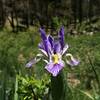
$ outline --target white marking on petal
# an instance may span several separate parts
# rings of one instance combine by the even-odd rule
[[[48,64],[49,62],[47,60],[43,59],[44,62]]]
[[[39,59],[35,58],[36,62],[36,63],[40,61],[41,59],[42,58],[37,58]]]
[[[46,56],[48,56],[47,52],[44,50],[42,49],[38,49]]]
[[[63,49],[62,54],[63,55],[64,55],[68,48],[69,47],[68,44],[66,44]]]
[[[36,62],[36,63],[40,61],[42,56],[44,55],[40,54],[37,54],[35,58]]]
[[[73,58],[72,54],[68,53],[67,52],[66,57],[70,56],[69,57]]]
[[[36,57],[42,57],[44,55],[40,54],[37,54]]]

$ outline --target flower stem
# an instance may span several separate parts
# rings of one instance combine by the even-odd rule
[[[67,84],[66,77],[65,78],[64,74],[62,70],[57,77],[55,77],[51,76],[51,90],[52,100],[67,100],[66,95],[67,94],[66,91]]]

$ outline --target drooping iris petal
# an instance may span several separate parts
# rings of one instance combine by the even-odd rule
[[[32,59],[32,60],[28,62],[25,66],[28,68],[33,67],[31,66],[37,62],[36,59]]]
[[[59,74],[60,70],[63,70],[61,69],[65,66],[64,65],[63,61],[59,61],[59,63],[57,64],[53,64],[52,62],[48,64],[45,68],[45,69],[55,77]]]
[[[60,43],[61,44],[61,48],[63,51],[64,45],[64,27],[61,27],[61,28],[58,34]]]
[[[70,61],[66,60],[67,64],[69,64],[71,66],[75,66],[79,64],[79,61],[75,59],[73,59]]]
[[[42,54],[37,54],[35,58],[28,62],[25,66],[28,68],[32,67],[33,64],[35,64],[41,60]]]
[[[53,48],[53,45],[54,41],[52,37],[52,35],[51,37],[49,34],[48,39],[50,43],[52,48]]]
[[[79,61],[76,59],[70,54],[67,54],[65,55],[70,57],[70,60],[66,60],[66,63],[70,65],[71,66],[75,66],[79,64]]]
[[[61,46],[59,42],[55,42],[54,45],[54,53],[60,53],[61,49]]]

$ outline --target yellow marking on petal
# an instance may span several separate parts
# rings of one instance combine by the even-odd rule
[[[58,54],[55,54],[52,56],[54,64],[57,64],[59,60],[59,58]]]

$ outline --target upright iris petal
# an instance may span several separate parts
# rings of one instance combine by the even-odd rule
[[[40,28],[41,37],[43,42],[44,48],[47,53],[48,55],[49,53],[48,46],[49,46],[48,44],[48,40],[46,34],[44,30]]]
[[[47,39],[46,34],[44,30],[45,29],[40,28],[40,30],[39,30],[41,34],[41,37],[43,41]]]
[[[64,47],[64,27],[61,27],[61,28],[58,34],[59,35],[59,39],[61,46],[62,51]]]
[[[52,49],[54,49],[54,53],[59,53],[61,50],[61,46],[59,42],[55,42],[54,44],[54,48]]]
[[[53,45],[54,41],[52,37],[52,35],[51,37],[49,34],[48,39],[50,43],[52,48],[53,48]]]
[[[48,40],[45,40],[44,43],[45,50],[47,53],[48,55],[49,53],[49,44]]]

